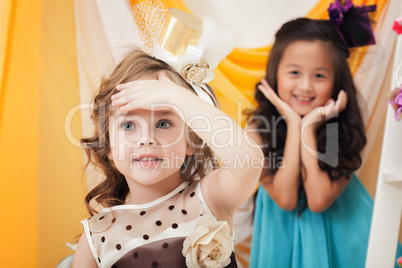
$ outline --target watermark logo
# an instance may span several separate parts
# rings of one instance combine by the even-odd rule
[[[261,149],[272,148],[278,148],[278,125],[286,118],[282,117],[277,117],[267,118],[263,116],[257,116],[252,118],[253,122],[258,121],[260,127],[257,129],[248,128],[251,120],[247,122],[245,127],[249,133],[253,132],[261,136],[270,134],[270,140],[266,143],[257,145],[247,133],[238,131],[239,126],[235,122],[242,122],[242,109],[241,104],[239,101],[237,117],[234,121],[228,116],[222,114],[211,119],[201,113],[191,117],[187,117],[178,106],[162,104],[153,104],[150,109],[152,115],[150,120],[145,120],[139,117],[135,118],[145,127],[143,129],[150,129],[146,132],[143,130],[140,136],[149,135],[148,139],[158,139],[155,132],[155,122],[154,112],[166,109],[172,110],[182,119],[183,123],[180,127],[180,133],[168,143],[164,144],[157,144],[154,148],[168,148],[185,139],[189,145],[195,148],[202,148],[206,142],[212,148],[220,150],[227,148],[240,148],[244,146],[248,146],[253,148],[260,147]],[[307,128],[321,121],[325,122],[332,118],[337,116],[337,114],[324,118],[313,113],[308,115],[314,118],[301,126],[301,145],[309,153],[321,161],[335,168],[338,164],[339,142],[339,126],[337,122],[329,123],[325,125],[326,144],[325,151],[319,152],[312,146],[307,143],[305,134]],[[96,103],[99,116],[98,127],[95,132],[100,133],[99,138],[91,147],[105,148],[106,144],[105,138],[109,137],[108,133],[103,133],[107,127],[116,129],[120,127],[121,121],[115,114],[117,108],[111,105],[106,105],[103,103]],[[86,103],[82,103],[71,108],[66,115],[64,124],[66,137],[73,146],[81,147],[80,140],[72,134],[72,121],[73,117],[81,112],[87,114],[95,108],[94,104]],[[127,136],[122,138],[120,137],[109,141],[110,148],[122,148],[122,150],[130,150],[138,148],[138,141]],[[269,150],[265,157],[264,167],[283,168],[287,165],[284,158]],[[249,155],[240,156],[236,155],[231,161],[235,162],[230,164],[244,167],[257,165],[257,159],[251,159]],[[199,136],[204,142],[200,144],[194,143],[190,136],[189,128]],[[128,154],[123,151],[119,155],[119,160],[125,160]],[[220,161],[225,164],[229,159],[220,159]],[[319,108],[315,112],[320,113]],[[115,120],[109,120],[115,116]],[[301,148],[295,148],[295,150],[301,150]],[[178,163],[183,163],[183,161],[178,161]],[[219,128],[215,128],[218,124]]]

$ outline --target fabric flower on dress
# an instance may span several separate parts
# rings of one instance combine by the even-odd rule
[[[401,268],[402,266],[402,256],[397,259],[397,263]]]
[[[233,250],[233,241],[230,232],[230,227],[226,221],[218,221],[210,215],[207,214],[200,217],[197,222],[195,229],[191,235],[184,240],[182,253],[186,259],[187,268],[219,268],[227,266],[230,262],[230,257]]]
[[[395,19],[393,25],[392,29],[399,35],[402,34],[402,17]]]
[[[395,112],[394,116],[397,121],[398,121],[402,119],[402,85],[400,88],[396,88],[392,91],[390,92],[388,100]]]

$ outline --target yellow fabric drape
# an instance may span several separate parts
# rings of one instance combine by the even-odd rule
[[[6,2],[7,10],[3,13],[8,17],[2,17],[1,32],[2,41],[1,60],[2,58],[0,101],[0,174],[1,181],[0,194],[1,211],[0,232],[1,241],[0,246],[0,253],[1,265],[5,267],[35,267],[37,262],[37,244],[38,238],[37,229],[38,225],[37,220],[37,184],[38,160],[37,156],[38,148],[38,135],[37,131],[38,123],[37,113],[38,109],[38,90],[32,90],[31,85],[39,84],[39,69],[32,66],[38,66],[39,44],[40,34],[29,26],[39,22],[41,14],[40,6],[36,6],[36,0],[23,3],[10,0]]]
[[[60,260],[73,252],[65,246],[65,242],[73,242],[74,237],[81,233],[80,220],[86,216],[83,200],[84,194],[81,183],[83,160],[82,150],[71,145],[66,137],[64,124],[66,115],[73,106],[80,103],[75,47],[74,1],[54,1],[46,0],[14,1],[0,1],[1,10],[1,49],[0,132],[0,199],[1,207],[0,240],[0,267],[55,267]],[[78,113],[71,122],[67,122],[66,128],[72,131],[78,138],[81,134],[80,117]]]

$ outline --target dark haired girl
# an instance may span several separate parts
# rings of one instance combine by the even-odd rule
[[[266,77],[257,86],[255,97],[258,103],[258,108],[250,113],[250,123],[247,127],[249,134],[264,150],[266,166],[261,177],[256,202],[250,267],[364,267],[370,227],[373,201],[364,187],[353,173],[361,166],[361,152],[366,143],[366,139],[362,117],[358,102],[358,95],[347,60],[348,50],[329,21],[301,18],[285,23],[276,34],[276,38],[267,65]]]

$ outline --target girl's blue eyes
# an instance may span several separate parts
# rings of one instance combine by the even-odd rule
[[[163,119],[165,120],[160,120],[157,124],[157,128],[163,128],[161,129],[169,128],[172,124],[169,120]]]
[[[157,128],[165,129],[171,127],[172,125],[172,123],[168,120],[164,119],[159,121],[158,121],[156,125]],[[125,130],[132,130],[136,128],[133,122],[129,121],[128,121],[121,123],[121,128]]]
[[[135,128],[135,127],[133,123],[134,122],[123,122],[122,124],[122,128],[125,130],[131,130]]]

